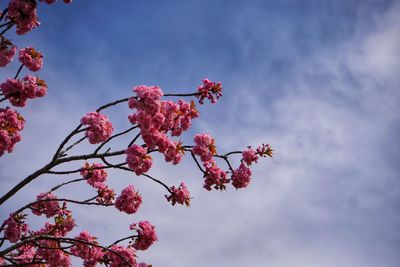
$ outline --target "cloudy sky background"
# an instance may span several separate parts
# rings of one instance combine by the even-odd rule
[[[111,208],[74,208],[78,227],[75,232],[88,229],[106,244],[127,234],[130,223],[146,219],[156,225],[160,241],[145,252],[138,252],[139,259],[162,267],[244,266],[303,267],[395,267],[400,265],[400,176],[399,108],[400,100],[400,1],[238,1],[234,0],[170,1],[77,1],[70,5],[58,4],[48,6],[40,3],[39,14],[42,26],[25,37],[10,35],[20,46],[33,45],[45,54],[45,64],[39,75],[47,81],[50,89],[46,98],[29,102],[26,109],[21,110],[27,121],[22,141],[13,152],[0,158],[0,193],[4,193],[24,177],[45,164],[67,132],[75,127],[82,115],[109,101],[130,95],[132,87],[141,84],[158,85],[166,92],[192,92],[205,76],[224,83],[224,96],[217,105],[202,105],[200,117],[183,139],[188,142],[196,132],[208,132],[214,136],[221,153],[269,142],[276,151],[274,159],[262,161],[253,168],[253,181],[247,189],[237,191],[231,188],[224,192],[208,192],[202,189],[202,177],[189,158],[176,168],[159,160],[150,173],[171,185],[186,181],[194,198],[191,207],[172,206],[165,201],[163,188],[146,179],[119,172],[109,172],[109,182],[118,192],[130,183],[142,192],[144,203],[137,214],[129,216]],[[0,207],[1,218],[52,186],[72,177],[42,176]],[[120,106],[107,113],[120,131],[127,128],[129,109]],[[67,188],[58,195],[84,199],[94,194],[90,187],[83,184]],[[0,72],[1,81],[14,74],[19,64],[15,63]],[[130,141],[128,137],[112,144],[119,150]],[[91,147],[85,143],[76,153],[90,151]],[[41,222],[35,222],[33,227],[39,227]]]

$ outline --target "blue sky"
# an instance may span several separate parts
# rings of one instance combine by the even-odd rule
[[[185,179],[194,197],[191,208],[173,207],[164,201],[162,188],[145,180],[118,172],[110,172],[110,182],[118,191],[131,182],[143,193],[144,203],[140,211],[133,216],[126,216],[111,209],[77,209],[78,231],[88,228],[106,243],[127,233],[129,224],[145,218],[156,224],[160,241],[147,251],[138,255],[140,259],[162,267],[201,266],[348,267],[395,267],[400,265],[400,182],[399,172],[400,144],[399,140],[400,64],[400,3],[396,1],[211,1],[99,1],[76,1],[72,4],[40,5],[39,15],[42,26],[25,37],[12,36],[20,46],[33,45],[45,54],[45,63],[40,75],[47,80],[49,87],[48,97],[30,102],[23,112],[28,122],[23,134],[24,141],[17,145],[14,153],[2,157],[0,161],[0,190],[2,194],[25,175],[42,166],[68,130],[75,126],[83,114],[106,102],[130,95],[132,87],[141,84],[158,85],[166,92],[186,92],[195,89],[204,76],[224,83],[224,96],[216,106],[206,105],[201,107],[201,116],[184,139],[188,141],[195,132],[207,132],[215,136],[221,152],[267,142],[276,150],[276,157],[255,166],[252,184],[244,191],[208,192],[202,189],[201,173],[195,170],[189,159],[176,168],[161,163],[150,170],[152,174],[172,185]],[[31,184],[0,209],[2,216],[65,178],[46,176]],[[127,107],[114,109],[108,114],[119,129],[127,127]],[[90,188],[72,187],[63,194],[82,198],[82,194],[91,194]],[[0,73],[2,81],[19,67],[15,64]],[[81,151],[90,147],[86,143]]]

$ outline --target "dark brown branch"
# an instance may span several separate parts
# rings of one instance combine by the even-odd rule
[[[60,154],[60,153],[63,148],[67,143],[74,135],[78,133],[78,132],[82,126],[82,124],[80,124],[65,138],[57,149],[56,152],[53,157],[52,162],[54,162],[59,158]]]
[[[0,201],[0,205],[2,204],[17,192],[29,183],[41,175],[45,173],[55,166],[56,165],[52,162],[51,162],[35,172],[28,176],[23,180],[15,186],[9,191],[4,195],[1,197]]]
[[[16,214],[20,213],[31,206],[39,203],[46,202],[55,201],[73,203],[73,204],[88,205],[106,206],[110,206],[114,204],[106,204],[95,202],[89,202],[97,198],[97,196],[95,196],[93,197],[82,201],[70,199],[61,198],[47,199],[43,199],[32,202],[22,207],[15,212]]]
[[[5,34],[8,30],[12,28],[12,26],[16,23],[13,22],[7,26],[1,33],[0,31],[0,35],[1,35]]]
[[[129,147],[134,144],[139,137],[140,137],[141,133],[138,133],[134,138],[128,145],[128,147]]]
[[[5,8],[2,13],[0,17],[0,21],[3,20],[3,19],[8,12],[8,8]]]
[[[21,64],[18,70],[17,71],[16,76],[15,74],[14,79],[17,79],[21,71],[24,66],[24,64]]]
[[[196,93],[192,93],[180,94],[168,93],[170,94],[165,94],[162,96],[169,97],[187,97],[200,95],[202,93],[197,92]]]
[[[118,100],[115,101],[104,105],[99,107],[96,111],[96,112],[100,112],[100,111],[109,107],[112,106],[116,105],[120,103],[126,102],[132,97],[129,97],[125,98]]]
[[[64,158],[58,159],[56,162],[57,165],[62,163],[80,160],[85,160],[89,159],[98,158],[108,157],[117,156],[125,154],[125,150],[126,149],[112,152],[108,152],[100,154],[89,154],[76,156],[72,156]]]

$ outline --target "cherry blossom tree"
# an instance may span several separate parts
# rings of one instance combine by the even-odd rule
[[[219,153],[216,140],[210,135],[205,133],[196,134],[193,139],[194,144],[184,144],[178,138],[191,127],[193,120],[200,116],[195,102],[202,105],[208,102],[215,104],[222,95],[222,83],[211,81],[205,78],[195,91],[183,94],[165,93],[160,87],[142,85],[134,87],[131,96],[110,102],[83,116],[79,123],[62,141],[44,166],[24,178],[0,198],[0,205],[11,200],[14,195],[33,181],[49,174],[55,176],[79,174],[80,177],[60,183],[44,192],[39,192],[35,200],[28,200],[27,204],[16,210],[11,211],[0,226],[0,266],[71,266],[71,257],[82,258],[84,266],[128,266],[141,267],[152,266],[138,260],[135,252],[147,250],[157,239],[156,228],[151,222],[144,220],[127,225],[127,236],[118,238],[111,244],[100,244],[94,235],[87,230],[81,229],[79,235],[71,236],[70,232],[77,227],[73,212],[74,205],[111,207],[128,214],[136,214],[142,203],[142,197],[135,186],[130,184],[119,193],[107,184],[108,175],[107,170],[114,169],[144,177],[163,187],[166,192],[165,199],[173,205],[183,205],[190,206],[191,195],[184,181],[177,185],[170,186],[161,180],[149,174],[153,161],[152,154],[161,153],[165,161],[175,165],[179,164],[185,155],[193,159],[193,166],[201,171],[204,181],[204,190],[225,190],[228,185],[238,189],[245,188],[249,185],[252,173],[250,167],[262,157],[273,157],[270,145],[264,144],[255,149],[250,147],[225,153]],[[48,89],[45,81],[32,74],[42,69],[44,58],[40,50],[30,46],[22,48],[7,38],[6,34],[15,29],[17,35],[25,35],[40,25],[37,14],[37,4],[54,4],[57,0],[11,0],[0,12],[0,67],[7,67],[12,60],[17,60],[21,63],[14,77],[0,83],[0,157],[12,152],[14,147],[21,141],[21,133],[25,124],[23,107],[32,99],[44,97]],[[105,112],[118,105],[127,105],[132,110],[128,117],[126,130],[116,133],[112,124]],[[93,196],[87,199],[59,198],[56,193],[74,183],[82,183],[93,189]],[[120,150],[115,150],[108,146],[111,141],[127,135],[132,137],[130,143]],[[93,146],[92,150],[84,154],[73,154],[73,149],[86,140]],[[39,216],[47,219],[41,229],[33,229],[29,224]],[[232,166],[231,157],[239,156],[241,160],[238,167]],[[79,162],[81,167],[76,169],[68,169],[67,163]],[[217,164],[216,158],[225,163],[222,167]],[[29,72],[25,76],[21,77],[23,71]],[[72,0],[64,0],[69,5]]]

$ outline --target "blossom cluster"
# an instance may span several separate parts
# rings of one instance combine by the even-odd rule
[[[0,45],[0,67],[4,67],[8,65],[12,60],[12,59],[16,52],[17,48],[17,47],[12,44],[11,41],[10,41],[6,39],[2,36],[0,36],[1,40]]]
[[[19,115],[20,114],[10,108],[6,108],[4,109],[0,108],[0,156],[2,156],[6,151],[11,153],[16,143],[21,140],[20,132],[24,127],[24,121],[23,117]]]
[[[19,80],[20,79],[8,79],[4,82],[0,84],[0,89],[2,93],[10,102],[13,106],[20,107],[24,107],[28,99],[32,99],[45,96],[47,91],[47,86],[44,80],[38,78],[30,75],[26,75],[23,79]]]
[[[41,24],[38,22],[37,11],[37,6],[36,1],[16,0],[10,0],[8,8],[8,15],[10,19],[16,23],[17,28],[16,33],[20,35],[26,34]]]
[[[112,135],[113,130],[113,126],[111,122],[109,120],[107,116],[98,112],[91,112],[87,114],[81,119],[81,124],[87,126],[88,126],[86,133],[85,133],[88,139],[91,144],[95,144],[99,143],[104,142]]]
[[[5,227],[4,234],[4,238],[8,240],[8,241],[12,243],[16,243],[21,238],[22,234],[24,234],[28,232],[28,226],[24,221],[25,216],[22,216],[18,214],[12,213],[11,213],[8,219],[6,219],[4,223]]]
[[[195,97],[199,98],[199,103],[202,104],[204,103],[204,99],[209,99],[212,103],[216,103],[218,99],[222,96],[222,83],[220,82],[213,82],[206,78],[202,80],[203,84],[204,85],[199,86],[198,89],[198,93]]]
[[[32,205],[30,207],[32,211],[32,213],[39,216],[43,214],[45,214],[47,218],[53,217],[53,216],[57,215],[61,208],[58,201],[56,196],[51,193],[40,193],[37,197],[37,201]]]
[[[182,182],[179,187],[172,186],[170,189],[171,194],[168,197],[167,195],[165,196],[168,201],[171,201],[172,205],[174,205],[177,203],[181,204],[181,205],[185,204],[186,206],[190,206],[190,193],[185,184],[185,183]]]
[[[122,190],[120,196],[116,199],[115,203],[115,207],[119,210],[128,213],[126,214],[131,214],[136,213],[138,209],[142,202],[142,198],[140,194],[134,189],[133,185],[129,185],[129,186]]]
[[[172,136],[180,136],[184,131],[188,130],[192,123],[192,119],[197,118],[199,114],[193,101],[190,103],[180,100],[174,102],[170,100],[162,102],[161,98],[163,95],[161,88],[154,86],[145,86],[144,85],[133,88],[133,92],[137,95],[129,100],[129,107],[137,111],[128,116],[129,120],[132,124],[139,124],[142,138],[148,148],[155,149],[164,154],[166,161],[177,165],[181,160],[184,153],[181,143],[170,140],[168,133]]]
[[[96,266],[96,263],[100,261],[104,257],[104,253],[100,247],[96,246],[98,243],[95,237],[92,237],[88,231],[82,231],[79,235],[74,237],[75,241],[73,246],[70,251],[72,254],[83,259],[83,265],[86,267],[92,266]]]
[[[146,172],[151,168],[152,164],[152,158],[147,153],[147,148],[134,144],[127,148],[126,153],[127,156],[126,161],[130,169],[135,172],[136,175],[140,175]]]
[[[41,68],[43,64],[43,54],[31,47],[27,47],[25,48],[20,50],[19,53],[19,61],[23,64],[30,70],[34,72],[36,72],[41,69]]]
[[[137,250],[147,250],[154,242],[158,240],[155,230],[155,226],[150,223],[147,221],[141,221],[137,224],[135,223],[130,225],[130,229],[132,230],[136,230],[138,235],[136,238],[134,244],[133,242],[133,247]]]
[[[87,162],[84,167],[82,169],[80,173],[87,182],[87,183],[93,187],[98,189],[103,187],[107,177],[107,172],[103,169],[104,165],[100,163],[95,163],[91,165]]]

